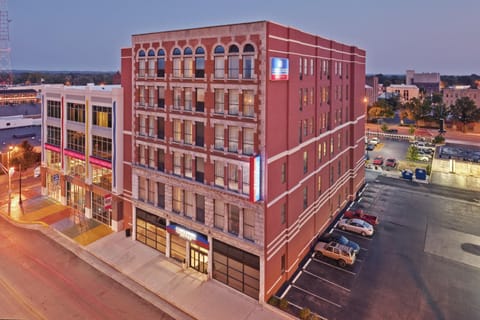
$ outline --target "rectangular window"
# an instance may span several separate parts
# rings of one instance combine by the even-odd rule
[[[195,60],[195,78],[204,78],[205,72],[205,58],[203,57],[196,57]]]
[[[164,77],[165,75],[165,58],[160,58],[158,59],[157,60],[157,76],[160,77]]]
[[[225,224],[225,204],[222,200],[215,199],[214,202],[214,226],[219,229],[223,231]]]
[[[192,103],[192,88],[184,88],[184,109],[190,111],[191,111],[193,106]]]
[[[203,89],[196,89],[196,106],[195,104],[196,110],[194,111],[200,112],[204,112],[204,96],[205,90]]]
[[[145,88],[144,86],[140,86],[139,89],[139,105],[141,106],[145,106]]]
[[[204,136],[204,130],[205,132],[204,123],[202,122],[195,122],[195,146],[202,147],[203,149],[205,141]]]
[[[306,209],[308,206],[308,189],[306,186],[303,190],[303,209]]]
[[[163,87],[159,87],[158,90],[158,107],[160,108],[164,108],[165,106],[165,88]]]
[[[192,78],[193,72],[193,61],[191,57],[185,57],[184,60],[184,77],[187,78]]]
[[[195,199],[195,195],[194,193],[189,191],[186,191],[184,192],[185,196],[184,202],[185,210],[185,215],[190,218],[192,219],[195,217],[194,204]]]
[[[155,200],[155,185],[156,185],[155,181],[151,180],[148,180],[148,202],[153,204]]]
[[[154,131],[155,127],[155,118],[153,116],[149,116],[148,118],[149,122],[148,129],[148,136],[151,137],[155,137]]]
[[[239,173],[238,166],[234,164],[230,164],[229,162],[228,167],[228,188],[231,190],[238,191],[239,189]]]
[[[188,154],[184,154],[184,176],[188,178],[193,178],[192,165],[192,155]]]
[[[141,166],[145,166],[146,164],[145,156],[146,148],[144,145],[139,145],[138,150],[138,155],[139,163]]]
[[[67,149],[69,149],[77,152],[83,154],[85,153],[85,135],[83,132],[79,132],[71,130],[67,130]]]
[[[95,135],[92,135],[92,156],[101,159],[108,161],[111,161],[112,157],[112,139]]]
[[[165,184],[158,182],[157,183],[157,206],[161,208],[165,208]]]
[[[250,166],[248,165],[242,167],[242,193],[248,195],[250,194],[250,172],[249,170]]]
[[[224,163],[221,161],[216,160],[214,163],[215,167],[215,185],[218,186],[223,187],[225,186],[224,179]]]
[[[155,149],[153,147],[149,147],[149,165],[147,165],[151,168],[155,168]]]
[[[214,75],[215,79],[223,79],[225,71],[224,70],[225,60],[224,56],[215,56],[214,61],[215,66],[215,70]]]
[[[284,202],[281,207],[280,214],[280,220],[281,224],[285,224],[286,222],[286,205]]]
[[[162,149],[158,149],[157,152],[157,169],[160,171],[164,172],[165,168],[165,151]]]
[[[146,62],[145,59],[141,59],[140,61],[139,59],[139,75],[140,77],[144,77],[145,75],[145,66]]]
[[[184,190],[178,187],[173,186],[172,195],[172,211],[176,213],[183,213],[184,211]]]
[[[281,256],[281,274],[284,274],[286,269],[286,258],[285,254]]]
[[[239,234],[239,224],[240,208],[234,205],[230,204],[228,206],[228,232],[237,235]]]
[[[308,172],[308,155],[307,151],[304,151],[303,158],[303,170],[304,174]]]
[[[231,79],[238,79],[239,77],[239,57],[234,55],[232,55],[228,57],[228,78]]]
[[[222,89],[215,89],[215,107],[214,109],[215,113],[222,114],[224,113],[224,95],[225,97],[224,90]]]
[[[224,126],[222,125],[217,125],[216,123],[215,128],[215,141],[214,148],[217,150],[224,150],[224,131],[225,133]]]
[[[144,177],[139,176],[138,179],[138,199],[142,201],[146,201],[147,197],[147,179]]]
[[[173,58],[173,76],[177,78],[180,77],[181,77],[181,59],[179,58]]]
[[[57,101],[47,100],[47,117],[56,118],[60,119],[61,117],[61,105],[60,101]]]
[[[238,152],[239,134],[239,129],[238,127],[230,126],[228,129],[229,133],[228,150],[230,152]]]
[[[177,119],[174,119],[173,122],[173,141],[176,142],[180,143],[182,140],[182,125],[181,120]]]
[[[193,125],[191,120],[185,120],[184,123],[184,143],[187,144],[192,145],[193,143],[193,135],[192,131],[193,129]]]
[[[243,236],[244,238],[252,241],[254,240],[255,230],[255,212],[252,210],[244,209],[243,212]]]
[[[318,195],[320,195],[322,191],[322,181],[321,176],[318,176],[317,181],[317,189]]]
[[[243,128],[243,154],[248,155],[253,155],[254,153],[254,129],[247,128]]]
[[[281,170],[281,183],[285,183],[286,181],[286,163],[282,163]]]
[[[243,79],[253,79],[254,71],[254,56],[249,55],[245,55],[242,57],[243,63]]]
[[[155,103],[155,91],[154,87],[150,87],[148,88],[149,100],[149,107],[154,107]]]
[[[231,90],[228,90],[229,99],[229,103],[228,112],[230,115],[238,115],[239,111],[239,91],[234,89],[229,89]]]
[[[60,147],[61,143],[61,129],[57,127],[49,126],[47,126],[47,143],[55,146]]]
[[[318,161],[321,161],[322,157],[322,147],[321,143],[319,143],[318,148]]]
[[[180,87],[177,87],[173,88],[173,109],[179,110],[181,106],[181,97],[182,91]]]
[[[141,115],[139,117],[139,130],[140,128],[139,134],[143,136],[147,135],[146,134],[146,120],[145,116]]]
[[[85,123],[85,104],[81,104],[68,102],[67,105],[67,120],[81,123]]]
[[[93,105],[92,116],[92,125],[102,127],[108,128],[112,128],[112,108],[110,107],[106,107]]]
[[[196,213],[195,220],[201,223],[204,223],[205,221],[205,197],[202,195],[196,194],[195,197],[195,207]]]
[[[254,91],[252,90],[244,90],[243,93],[243,116],[249,117],[253,117],[255,112],[254,109]]]
[[[174,152],[173,155],[173,173],[176,175],[181,176],[182,174],[182,154],[177,152]]]
[[[204,159],[200,157],[196,157],[195,160],[195,170],[196,168],[195,177],[195,181],[203,183],[204,181],[205,170],[204,165],[205,167],[204,160]]]
[[[154,77],[155,75],[155,60],[153,59],[149,59],[148,62],[148,76],[150,77]]]
[[[157,137],[160,139],[164,139],[165,137],[165,121],[163,117],[159,117],[157,120]]]

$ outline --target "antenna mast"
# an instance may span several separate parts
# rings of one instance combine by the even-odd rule
[[[8,15],[7,0],[0,0],[0,85],[4,86],[13,85],[13,76],[11,68],[11,59],[10,54],[11,48],[10,48],[9,25],[10,21]]]

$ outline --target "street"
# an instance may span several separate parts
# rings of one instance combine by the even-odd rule
[[[23,319],[174,319],[139,297],[131,291],[89,265],[69,251],[37,231],[15,227],[0,218],[0,262],[0,318]]]

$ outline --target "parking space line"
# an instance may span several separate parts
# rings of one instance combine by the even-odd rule
[[[307,270],[304,270],[305,273],[317,278],[332,285],[344,290],[348,292],[351,292],[351,290],[347,288],[337,284],[331,281],[317,275]]]
[[[282,295],[279,297],[282,299],[286,296],[292,286],[293,285],[288,285],[287,289],[286,289]]]
[[[293,279],[292,283],[295,283],[301,275],[303,271],[301,270],[302,271],[298,272],[297,276]]]
[[[315,258],[313,259],[318,262],[329,266],[338,270],[340,270],[353,275],[355,275],[357,274],[353,272],[336,266],[323,261]]]
[[[313,293],[304,289],[294,285],[295,288],[308,294],[309,295],[333,305],[339,308],[342,308],[342,306],[325,298],[324,298]]]

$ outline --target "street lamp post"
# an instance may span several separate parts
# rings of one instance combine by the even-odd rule
[[[22,195],[21,191],[22,187],[22,173],[21,162],[19,165],[19,175],[20,173],[19,180],[19,203],[21,206],[22,202]]]
[[[8,183],[8,216],[12,215],[11,214],[11,179],[10,160],[10,154],[14,147],[10,146],[7,152],[7,165]]]

